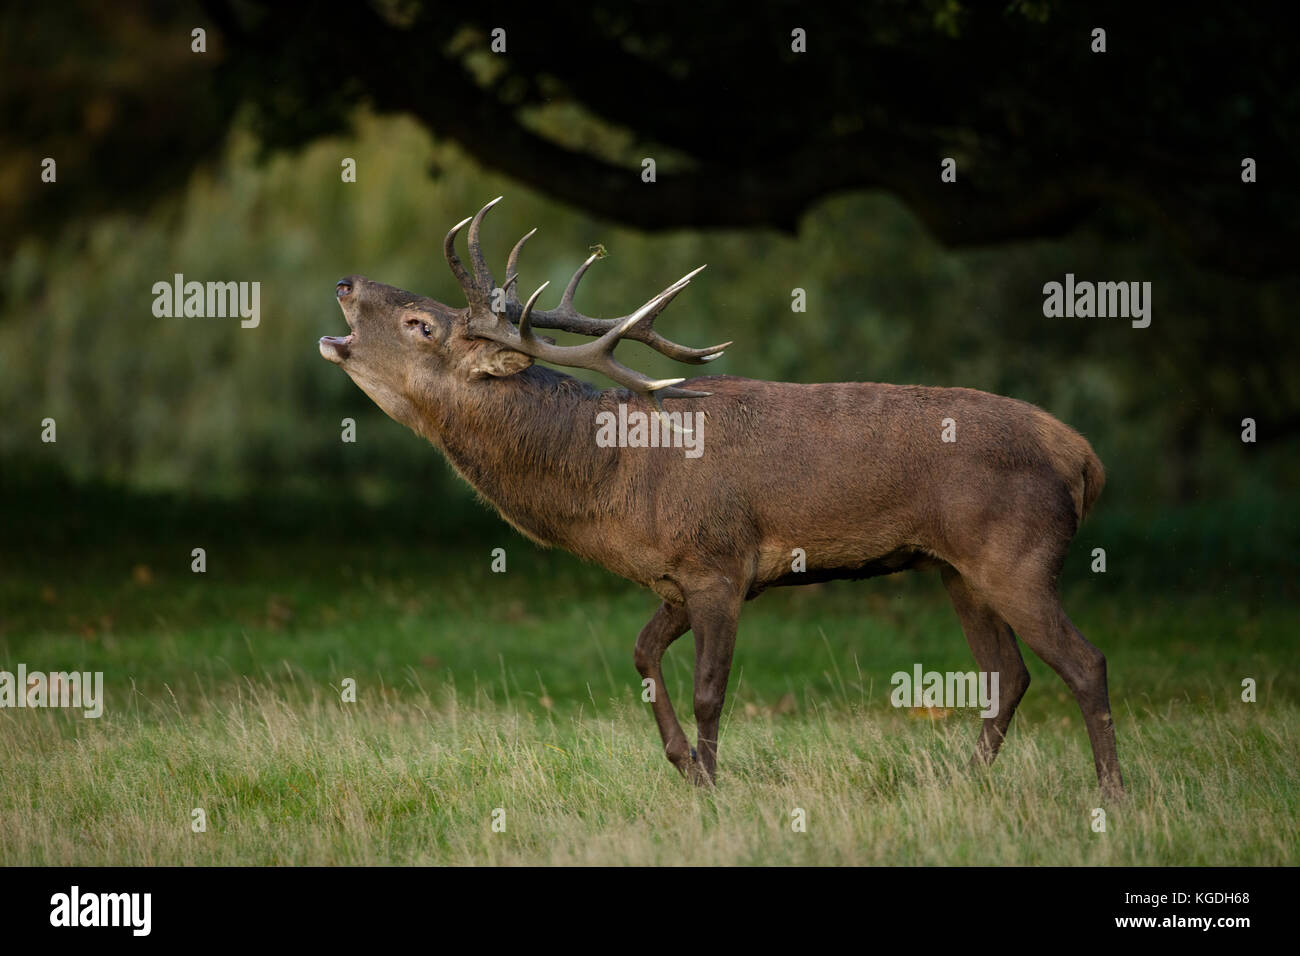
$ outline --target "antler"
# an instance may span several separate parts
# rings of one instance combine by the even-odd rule
[[[479,230],[484,214],[500,200],[501,196],[484,206],[472,219],[463,220],[448,233],[443,248],[449,265],[464,291],[470,306],[469,334],[496,342],[514,350],[554,364],[597,371],[623,387],[650,397],[658,407],[662,398],[707,397],[710,393],[676,387],[684,378],[654,380],[617,362],[612,353],[622,339],[637,340],[676,360],[698,365],[718,358],[732,342],[701,349],[688,348],[664,338],[652,329],[653,321],[703,267],[692,271],[628,315],[613,319],[597,319],[580,314],[573,306],[573,297],[580,280],[598,255],[591,256],[576,270],[555,310],[533,310],[537,299],[549,283],[544,283],[521,305],[517,291],[519,253],[536,228],[519,240],[508,257],[506,282],[502,288],[505,309],[498,313],[491,308],[495,284],[480,247]],[[574,346],[558,346],[533,335],[533,327],[555,329],[598,337],[594,341]],[[474,273],[473,277],[455,253],[455,236],[469,222],[468,245]]]

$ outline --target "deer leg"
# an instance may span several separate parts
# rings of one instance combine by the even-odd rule
[[[1123,796],[1124,788],[1117,753],[1115,731],[1108,698],[1106,659],[1101,651],[1087,641],[1068,618],[1052,585],[1045,583],[1033,584],[1034,575],[1005,578],[1015,584],[982,589],[993,605],[1021,639],[1065,681],[1082,711],[1092,748],[1098,780],[1104,795],[1114,798]]]
[[[715,781],[719,725],[734,652],[738,619],[743,598],[724,578],[725,585],[687,595],[687,608],[696,645],[696,658],[694,680],[694,711],[697,723],[698,741],[698,755],[693,782],[707,787]]]
[[[664,602],[638,636],[634,652],[635,665],[642,678],[650,680],[652,710],[669,760],[684,776],[690,776],[694,763],[692,750],[672,707],[662,675],[661,661],[668,647],[690,628],[685,606],[675,607]]]
[[[994,761],[1019,703],[1028,687],[1030,677],[1010,627],[997,614],[965,581],[956,570],[948,566],[941,574],[978,667],[983,673],[998,673],[998,709],[995,715],[984,719],[972,760],[972,765],[988,765]]]

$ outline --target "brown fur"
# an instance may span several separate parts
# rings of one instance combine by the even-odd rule
[[[340,300],[354,334],[345,342],[322,340],[322,352],[345,369],[385,410],[439,447],[460,474],[515,527],[536,542],[563,548],[657,592],[664,604],[636,641],[636,668],[657,688],[653,708],[669,760],[690,778],[706,784],[715,778],[717,731],[742,603],[770,587],[870,576],[914,568],[939,568],[981,670],[1001,673],[1002,707],[982,728],[975,759],[992,761],[1029,678],[1014,639],[1016,634],[1062,675],[1083,708],[1100,782],[1111,792],[1122,791],[1102,655],[1075,630],[1057,601],[1055,585],[1069,542],[1104,486],[1104,469],[1086,439],[1032,404],[968,389],[853,383],[804,385],[715,376],[690,380],[683,386],[711,393],[710,397],[665,400],[667,411],[704,411],[703,457],[687,459],[680,448],[603,448],[596,445],[597,413],[619,405],[652,412],[647,399],[622,389],[599,390],[467,334],[467,313],[358,277],[340,282]],[[698,751],[690,748],[662,685],[662,653],[689,628],[695,633]],[[956,442],[940,441],[944,420],[956,422]],[[792,550],[806,552],[807,571],[792,571]]]

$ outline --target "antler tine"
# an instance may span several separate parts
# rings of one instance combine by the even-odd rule
[[[518,325],[518,334],[522,344],[529,345],[537,341],[532,334],[530,316],[535,303],[542,293],[549,285],[549,281],[542,284],[529,298],[523,308]]]
[[[706,266],[700,266],[651,299],[647,305],[654,303],[655,307],[643,315],[645,320],[628,331],[624,338],[645,344],[674,360],[688,364],[703,364],[717,358],[733,343],[729,341],[721,344],[699,349],[681,345],[665,338],[653,329],[653,322],[672,300]],[[573,306],[573,296],[578,284],[588,268],[598,258],[598,254],[587,259],[576,271],[556,309],[535,311],[532,320],[534,327],[563,330],[580,334],[598,336],[625,323],[629,316],[612,319],[599,319],[581,315]],[[644,307],[635,314],[642,314]]]
[[[515,283],[518,278],[517,264],[520,255],[525,243],[539,230],[535,227],[517,241],[508,258],[506,272],[506,279],[503,289],[506,293],[506,300],[508,305],[519,305],[519,300]]]
[[[481,248],[479,233],[482,222],[487,212],[503,199],[501,195],[483,206],[472,219],[467,237],[469,253],[474,270],[477,287],[484,299],[489,299],[496,284]]]
[[[562,295],[561,301],[555,312],[556,314],[580,317],[573,306],[573,299],[577,287],[588,268],[600,257],[600,253],[594,253],[583,262],[575,272]]]
[[[474,282],[455,251],[455,239],[459,231],[472,219],[466,218],[457,224],[449,231],[444,240],[444,255],[453,274],[458,281],[469,303],[473,304],[475,300],[475,289]]]
[[[548,283],[544,284],[532,294],[523,308],[518,329],[504,322],[497,326],[477,325],[472,329],[474,335],[492,340],[527,355],[559,365],[596,371],[629,390],[651,397],[661,412],[660,399],[706,397],[711,393],[675,387],[685,379],[677,378],[656,380],[619,363],[613,356],[614,349],[624,337],[660,307],[664,298],[677,292],[690,280],[684,279],[652,299],[634,313],[607,329],[598,339],[575,346],[559,346],[538,338],[532,332],[534,305]]]
[[[652,328],[653,322],[686,286],[690,280],[705,267],[701,266],[677,282],[658,297],[657,305],[647,313],[643,323],[636,326],[627,337],[648,345],[663,354],[677,361],[689,364],[702,364],[718,359],[733,342],[729,341],[705,348],[690,348],[668,340]]]
[[[625,337],[642,343],[677,361],[687,364],[703,364],[719,357],[733,343],[729,341],[715,346],[697,349],[681,345],[665,338],[653,329],[653,321],[689,281],[707,266],[700,266],[651,300],[659,304],[648,315],[645,323],[636,325]],[[598,336],[624,323],[628,317],[604,320],[584,316],[575,309],[573,302],[577,288],[588,269],[602,254],[598,252],[588,257],[577,269],[564,290],[559,304],[554,310],[539,310],[534,315],[533,324],[538,327],[558,329],[579,334]],[[503,286],[508,316],[517,317],[520,306],[516,282],[518,278],[518,260],[525,243],[538,231],[535,227],[516,243],[507,260],[506,280]],[[471,237],[477,235],[471,226]]]

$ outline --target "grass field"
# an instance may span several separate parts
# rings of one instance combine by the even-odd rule
[[[1033,682],[997,764],[985,773],[966,769],[979,720],[972,710],[921,716],[889,706],[890,675],[919,663],[932,670],[974,669],[955,617],[935,575],[915,575],[772,592],[746,607],[722,730],[719,788],[703,793],[687,785],[665,760],[630,657],[633,640],[657,603],[649,593],[559,553],[538,551],[500,525],[476,535],[399,526],[372,535],[358,516],[332,515],[329,534],[278,535],[274,514],[228,514],[157,502],[74,502],[62,511],[52,499],[8,501],[0,594],[0,669],[104,671],[107,701],[102,719],[58,710],[0,710],[0,864],[624,864],[1300,864],[1300,685],[1295,672],[1298,615],[1288,585],[1210,581],[1202,588],[1127,584],[1115,551],[1107,577],[1087,574],[1088,535],[1119,540],[1123,525],[1083,530],[1066,577],[1066,605],[1083,632],[1106,652],[1128,800],[1113,806],[1099,797],[1081,716],[1058,678],[1026,650]],[[668,653],[667,687],[690,734],[690,636]],[[190,547],[208,545],[208,572],[190,573]],[[490,549],[507,548],[508,572],[490,572]],[[1258,680],[1258,702],[1241,702],[1241,678]],[[205,809],[207,832],[192,832],[193,809]],[[356,703],[339,698],[347,677],[356,680]],[[1095,807],[1107,811],[1105,833],[1092,829]],[[795,808],[804,810],[806,833],[791,828]],[[492,829],[497,808],[504,810],[504,833]]]

